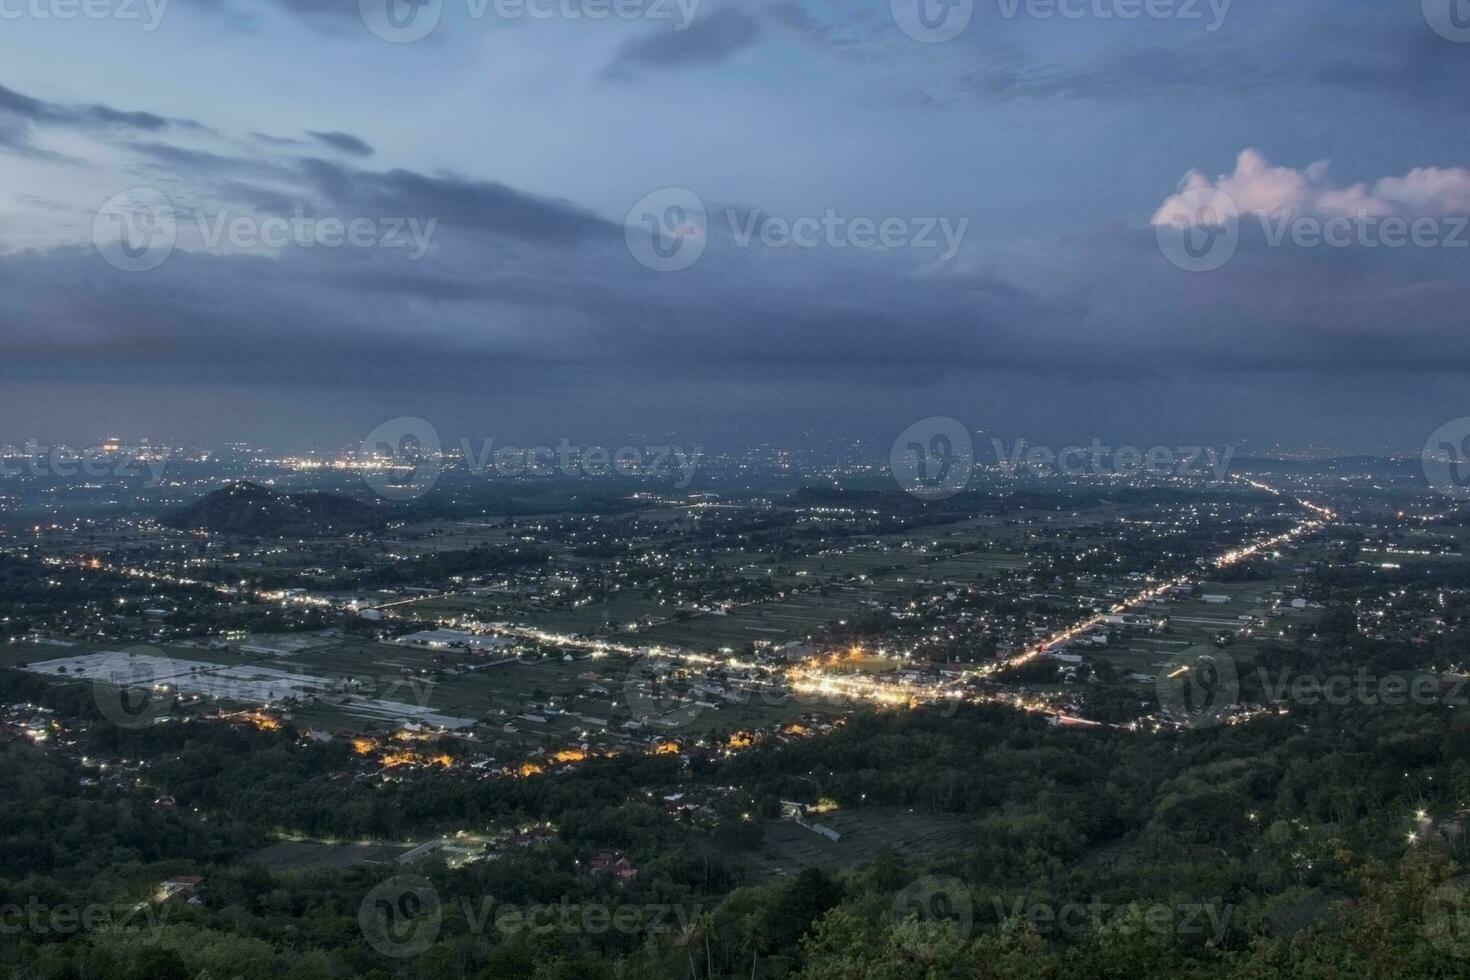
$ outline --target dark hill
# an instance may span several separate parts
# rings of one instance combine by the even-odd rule
[[[209,494],[165,517],[164,524],[187,530],[203,529],[217,533],[257,537],[320,537],[375,530],[387,523],[384,516],[372,507],[347,497],[324,493],[284,494],[248,481],[240,481]]]

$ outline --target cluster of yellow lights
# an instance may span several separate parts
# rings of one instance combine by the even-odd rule
[[[404,766],[422,766],[433,765],[445,768],[452,766],[454,762],[453,757],[447,754],[428,755],[412,750],[393,750],[383,754],[380,761],[383,767],[389,769]]]
[[[270,731],[281,730],[282,724],[280,719],[259,709],[235,712],[221,712],[216,716],[221,720],[246,722],[261,730]]]
[[[903,679],[894,680],[850,673],[853,663],[874,655],[855,646],[788,669],[786,677],[794,692],[832,700],[849,700],[912,708],[941,699],[1005,703],[1021,710],[1057,714],[1057,709],[1043,699],[1008,693],[967,693]],[[717,666],[736,671],[765,671],[763,664],[659,647],[645,648],[528,627],[499,625],[496,630],[545,643],[589,650],[595,658],[610,653],[651,656],[698,666]],[[1009,659],[985,665],[963,676],[961,680],[986,677],[1027,664],[1058,646],[1070,642],[1102,624],[1107,617],[1120,615],[1192,582],[1184,576],[1146,588],[1109,609],[1064,629]],[[1336,516],[1330,509],[1300,498],[1297,502],[1314,516],[1282,534],[1228,551],[1211,562],[1215,568],[1225,568],[1276,549],[1322,527]],[[200,581],[144,569],[106,564],[94,557],[76,561],[83,567],[178,585],[206,585]],[[386,768],[408,765],[453,765],[453,759],[446,754],[427,755],[406,748],[385,752],[381,761]],[[550,755],[551,763],[570,764],[585,761],[590,755],[581,748],[567,748]],[[295,461],[297,468],[370,468],[374,463]],[[750,732],[735,732],[727,738],[726,750],[750,748],[758,739]],[[280,721],[258,711],[239,716],[265,730],[279,729]],[[357,736],[351,743],[356,754],[367,756],[379,750],[377,740]],[[674,755],[682,751],[678,742],[666,740],[651,747],[653,755]],[[527,778],[547,771],[545,765],[526,760],[514,772]],[[1282,491],[1246,477],[1237,478],[1259,490],[1280,496]],[[788,735],[809,735],[809,730],[795,721],[781,729]],[[392,736],[399,741],[421,741],[429,736],[400,732]],[[284,593],[260,591],[256,596],[274,601],[285,600]],[[429,597],[420,596],[381,606],[416,604]],[[47,558],[47,564],[63,565],[62,559]],[[229,591],[226,586],[213,585],[221,592]],[[823,668],[844,670],[836,674]]]
[[[911,707],[945,698],[988,702],[1003,701],[1023,710],[1056,714],[1056,708],[1040,700],[1000,695],[974,694],[967,695],[930,686],[917,687],[907,680],[895,682],[848,675],[834,675],[821,669],[857,658],[862,652],[854,648],[845,653],[820,658],[789,671],[789,679],[795,692],[833,700],[854,700],[886,705]],[[1011,658],[986,665],[968,674],[967,678],[986,677],[1022,666],[1035,660],[1056,647],[1073,641],[1103,623],[1106,618],[1126,613],[1171,591],[1191,584],[1191,577],[1183,576],[1149,587],[1119,602],[1104,613],[1096,614],[1049,637]],[[1314,515],[1282,534],[1231,550],[1213,560],[1213,567],[1225,568],[1278,548],[1323,527],[1335,515],[1331,510],[1306,500],[1298,500],[1299,504]],[[1280,491],[1265,484],[1242,477],[1245,482],[1256,488],[1279,495]]]

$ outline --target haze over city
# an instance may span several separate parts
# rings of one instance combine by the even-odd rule
[[[1465,48],[1436,32],[1418,2],[1174,3],[1131,17],[1104,4],[976,3],[962,33],[938,44],[912,39],[880,5],[699,2],[687,23],[676,5],[603,18],[435,1],[433,31],[411,43],[389,43],[368,28],[355,4],[175,2],[101,18],[7,15],[0,129],[7,179],[0,195],[6,424],[18,435],[93,441],[113,429],[178,439],[345,442],[402,413],[458,430],[607,438],[619,432],[738,426],[759,437],[790,438],[806,424],[880,437],[933,413],[1039,437],[1314,441],[1352,449],[1413,449],[1455,410],[1467,361],[1463,235],[1451,226],[1470,209]],[[1425,217],[1446,222],[1435,248],[1270,244],[1270,227],[1244,220],[1238,254],[1219,270],[1188,273],[1161,255],[1154,224],[1189,175],[1233,194],[1247,212]],[[670,187],[691,191],[708,212],[697,262],[674,272],[650,270],[630,255],[623,227],[639,200]],[[100,259],[93,220],[113,194],[164,194],[178,246],[157,269],[126,275]],[[240,244],[223,223],[297,217],[373,221],[372,247]],[[819,220],[831,213],[841,224],[804,244],[766,245],[748,222]],[[854,247],[844,230],[854,220],[903,222],[900,247]]]

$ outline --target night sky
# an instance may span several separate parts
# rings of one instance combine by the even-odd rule
[[[1131,0],[1062,0],[1067,16],[1036,0],[930,1],[918,20],[914,0],[621,0],[641,16],[597,16],[612,0],[517,1],[431,0],[421,10],[388,0],[93,0],[110,16],[58,19],[68,0],[0,0],[0,438],[87,441],[106,435],[273,444],[349,443],[393,415],[423,415],[451,435],[591,439],[660,432],[802,441],[813,433],[890,437],[915,420],[939,414],[1030,438],[1325,443],[1349,449],[1417,449],[1438,425],[1470,410],[1470,4],[1460,0],[1151,0],[1166,16],[1121,17]],[[1203,244],[1225,229],[1234,253],[1215,269],[1181,269],[1172,235]],[[1341,241],[1296,241],[1294,232],[1336,219]],[[294,223],[313,230],[276,243],[249,234]],[[330,245],[332,222],[358,222],[359,242]],[[1395,222],[1418,231],[1417,240],[1387,246]]]

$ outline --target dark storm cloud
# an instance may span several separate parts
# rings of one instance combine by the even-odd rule
[[[307,130],[308,135],[319,142],[339,151],[358,157],[365,157],[372,156],[375,152],[374,148],[364,141],[357,137],[347,133],[335,131],[326,132]]]
[[[305,208],[302,195],[245,181],[225,179],[213,181],[213,188],[222,200],[240,203],[251,209],[270,215],[288,215]]]
[[[145,130],[160,130],[173,125],[197,129],[202,127],[195,121],[173,119],[147,112],[118,110],[103,104],[69,105],[45,101],[27,96],[0,85],[0,110],[38,122],[65,125],[90,126],[114,125]]]
[[[279,147],[300,147],[306,145],[305,141],[293,138],[276,136],[269,134],[257,132],[251,132],[250,138],[264,145]]]
[[[193,178],[224,199],[277,214],[299,209],[349,218],[358,217],[434,219],[443,226],[515,241],[574,242],[586,239],[610,240],[621,235],[621,226],[570,202],[523,193],[494,181],[472,180],[448,174],[428,175],[404,169],[382,172],[350,167],[316,157],[268,159],[218,153],[154,141],[132,141],[118,144],[160,166],[160,177],[172,181]]]
[[[918,386],[959,371],[1002,370],[1038,379],[1035,397],[1049,399],[1074,379],[1255,377],[1296,370],[1324,377],[1368,370],[1428,374],[1470,370],[1470,341],[1458,320],[1470,297],[1457,255],[1270,248],[1251,236],[1227,268],[1203,276],[1185,273],[1167,264],[1146,229],[1051,241],[1036,265],[1011,257],[991,268],[942,264],[898,252],[844,253],[821,249],[777,253],[741,246],[715,222],[700,262],[680,273],[656,274],[636,264],[617,235],[526,236],[526,228],[489,220],[441,229],[432,254],[417,263],[384,249],[294,249],[276,257],[179,252],[147,274],[119,274],[91,251],[72,248],[0,258],[0,371],[68,380],[177,377],[251,385],[412,386],[476,385],[507,375],[564,386],[571,372],[589,371],[587,389],[610,391],[633,377],[799,381],[817,370],[826,382],[863,386],[879,380]]]
[[[805,275],[755,289],[716,265],[693,278],[670,279],[639,268],[618,242],[577,255],[555,246],[506,255],[459,237],[441,242],[446,261],[411,264],[396,255],[301,250],[281,259],[178,253],[148,275],[120,275],[84,249],[1,259],[0,346],[9,365],[22,356],[32,377],[51,373],[76,378],[140,371],[262,383],[286,377],[319,383],[398,381],[413,384],[460,382],[543,366],[598,364],[606,370],[706,375],[715,369],[751,373],[796,371],[816,358],[855,378],[866,372],[976,359],[979,348],[1006,332],[1019,343],[1021,330],[1000,320],[1029,301],[986,308],[966,290],[897,279],[874,285],[871,274],[833,270],[808,283]],[[60,329],[29,330],[42,310]],[[745,266],[751,257],[720,253],[734,265]]]
[[[222,154],[153,141],[130,141],[119,145],[153,161],[166,165],[171,174],[190,174],[201,177],[230,176],[277,177],[287,176],[289,172],[283,166],[264,160]]]
[[[497,182],[404,170],[374,171],[311,157],[247,158],[144,139],[118,143],[155,164],[169,177],[262,212],[436,219],[439,229],[432,252],[416,263],[391,250],[296,248],[274,256],[190,252],[187,243],[160,268],[143,275],[119,274],[89,250],[66,248],[0,258],[0,363],[76,380],[127,370],[262,384],[288,378],[304,383],[347,384],[464,382],[513,367],[534,375],[580,365],[695,377],[798,378],[819,364],[828,379],[881,377],[913,384],[955,371],[997,369],[1034,375],[1120,371],[1168,377],[1306,370],[1326,375],[1361,370],[1443,371],[1470,369],[1470,345],[1454,315],[1470,298],[1456,253],[1401,254],[1271,249],[1249,235],[1232,265],[1208,276],[1192,276],[1167,265],[1146,227],[1078,234],[1046,241],[1030,263],[1005,254],[984,264],[964,254],[948,264],[918,250],[768,249],[740,244],[723,209],[711,208],[706,253],[694,267],[674,275],[639,267],[624,246],[622,226],[573,202],[527,194]],[[6,90],[10,105],[30,118],[52,118],[45,105]],[[140,114],[141,126],[168,129],[165,117]]]
[[[155,133],[171,129],[207,133],[208,128],[193,120],[173,118],[142,111],[124,111],[102,104],[66,104],[37,99],[0,85],[0,145],[23,151],[27,150],[50,156],[31,146],[31,133],[34,126],[53,126],[90,131],[116,129]]]
[[[681,32],[663,25],[623,44],[604,72],[604,77],[618,79],[629,77],[639,69],[677,69],[723,63],[737,52],[754,44],[760,35],[759,23],[754,17],[733,8],[726,7],[706,16],[698,16]]]
[[[1402,391],[1418,390],[1426,377],[1470,370],[1470,340],[1461,323],[1470,295],[1461,251],[1272,248],[1249,235],[1227,268],[1196,276],[1168,265],[1145,222],[1185,167],[1172,171],[1126,222],[1102,230],[1084,192],[1059,185],[1057,198],[1082,206],[1061,225],[1027,224],[1023,242],[992,234],[947,264],[915,249],[770,249],[736,243],[721,209],[711,208],[707,252],[688,270],[660,275],[637,264],[623,245],[622,205],[595,209],[486,180],[299,155],[346,133],[310,130],[311,141],[254,134],[254,142],[204,139],[196,129],[159,115],[44,103],[5,89],[0,91],[0,142],[24,142],[32,124],[103,129],[138,167],[209,210],[436,220],[433,248],[418,262],[384,248],[288,248],[270,256],[205,252],[188,240],[158,270],[121,274],[87,247],[0,255],[0,377],[93,383],[178,381],[261,390],[290,383],[302,392],[433,393],[452,388],[477,396],[510,383],[530,391],[538,407],[569,397],[612,403],[631,382],[652,393],[669,383],[733,387],[725,412],[757,407],[778,380],[790,392],[825,386],[861,400],[878,384],[901,386],[917,406],[942,379],[1006,371],[1037,405],[1069,403],[1077,383],[1164,378],[1184,389],[1225,377],[1267,387],[1286,371],[1326,380],[1397,371]],[[1462,72],[1444,59],[1465,52],[1448,44],[1422,50],[1386,31],[1381,46],[1354,61],[1334,37],[1294,61],[1260,38],[1263,57],[1247,57],[1251,37],[1123,47],[1063,66],[983,37],[932,52],[903,49],[954,99],[1142,101],[1194,111],[1206,95],[1300,90],[1424,102]],[[725,10],[680,33],[665,28],[629,43],[612,63],[620,72],[721,64],[759,38],[753,15]],[[1027,175],[978,163],[968,212],[977,225]],[[823,27],[790,7],[759,15],[816,38]],[[255,126],[295,133],[300,126],[268,116]],[[883,180],[854,163],[853,185]],[[175,126],[207,149],[173,143]],[[1093,183],[1132,178],[1102,169]],[[1384,66],[1381,90],[1373,87],[1374,58]],[[325,16],[325,5],[295,5]]]
[[[471,180],[450,175],[430,176],[403,169],[381,172],[349,169],[322,159],[302,160],[302,174],[326,200],[345,213],[391,216],[420,216],[437,218],[447,226],[504,236],[509,239],[544,242],[568,242],[621,235],[621,227],[570,202],[528,195],[493,181]]]

